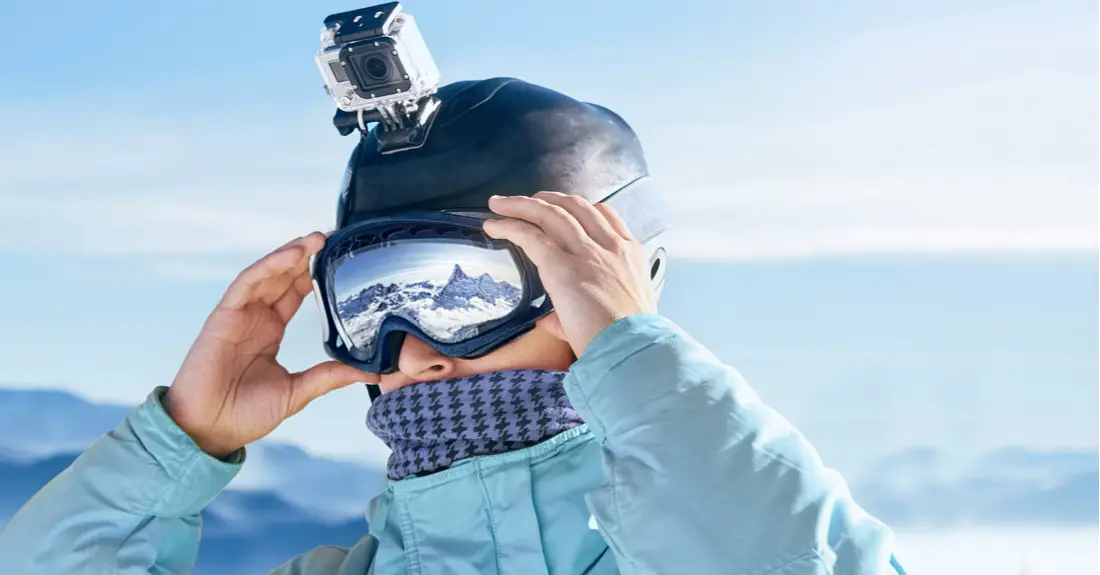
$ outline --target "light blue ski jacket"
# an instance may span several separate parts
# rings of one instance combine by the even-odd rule
[[[435,574],[579,575],[640,574],[900,574],[891,531],[856,505],[840,475],[824,467],[810,444],[780,416],[762,403],[742,378],[664,317],[639,314],[622,320],[602,332],[573,366],[566,380],[567,394],[587,423],[526,450],[468,459],[441,473],[393,482],[368,507],[369,532],[352,548],[323,547],[289,561],[275,573],[352,575]],[[0,532],[0,573],[15,575],[189,573],[200,543],[200,512],[227,485],[243,465],[243,451],[227,463],[204,454],[167,416],[160,402],[163,387],[31,499]]]

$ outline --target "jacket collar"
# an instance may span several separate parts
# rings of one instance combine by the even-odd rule
[[[389,482],[384,492],[371,502],[367,517],[371,535],[378,541],[374,561],[377,573],[401,572],[427,574],[454,572],[547,574],[581,573],[607,553],[607,546],[593,523],[584,495],[600,487],[603,481],[601,450],[587,426],[583,425],[564,432],[540,444],[518,451],[468,458],[443,471],[430,475]]]

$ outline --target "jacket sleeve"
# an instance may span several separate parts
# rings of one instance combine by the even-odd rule
[[[661,573],[816,574],[874,575],[904,573],[893,556],[893,535],[887,527],[856,506],[841,476],[824,467],[813,448],[785,419],[764,404],[742,378],[668,320],[656,315],[635,315],[619,321],[599,334],[572,368],[565,381],[569,397],[601,443],[604,462],[605,484],[588,495],[588,504],[623,574]]]
[[[243,449],[230,456],[229,461],[220,461],[202,452],[166,413],[160,401],[166,388],[157,388],[144,403],[129,414],[120,425],[91,445],[76,461],[33,496],[0,531],[0,573],[32,573],[42,575],[82,573],[96,574],[189,573],[196,559],[200,535],[200,511],[211,502],[239,471],[244,457]]]

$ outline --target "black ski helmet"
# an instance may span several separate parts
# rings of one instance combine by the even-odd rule
[[[581,196],[594,203],[604,201],[626,187],[650,186],[648,168],[640,141],[629,125],[614,112],[598,105],[581,102],[559,92],[514,78],[496,78],[474,81],[461,81],[440,87],[436,95],[441,104],[422,147],[394,153],[379,152],[376,127],[362,137],[352,153],[341,188],[336,224],[338,229],[370,217],[411,210],[445,210],[486,209],[491,195],[532,195],[540,191],[555,191]],[[629,224],[632,218],[648,218],[648,228],[664,232],[667,213],[658,193],[638,194],[638,200],[629,202],[630,215],[619,212]],[[639,239],[646,247],[654,290],[659,295],[664,283],[667,253],[662,232]]]

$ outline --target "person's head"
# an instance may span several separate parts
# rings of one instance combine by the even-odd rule
[[[635,221],[648,237],[637,237],[646,247],[655,291],[662,288],[667,258],[660,232],[664,232],[663,207],[653,203],[655,196],[648,182],[648,169],[638,137],[622,118],[606,108],[581,102],[555,91],[513,78],[459,82],[441,87],[437,95],[441,104],[422,147],[405,151],[386,153],[379,151],[376,128],[360,140],[349,162],[337,212],[338,230],[391,215],[412,212],[486,211],[491,195],[532,195],[540,191],[556,191],[581,196],[594,203],[616,198],[613,204],[632,228]],[[412,383],[516,369],[567,369],[575,358],[566,340],[545,320],[553,305],[536,297],[530,306],[542,305],[541,314],[530,314],[481,332],[491,332],[458,351],[408,330],[380,328],[379,339],[390,337],[392,351],[381,374],[380,390],[385,393]],[[393,287],[370,290],[372,310],[390,303],[376,304],[376,293],[393,292]],[[333,302],[334,309],[359,309],[369,304]],[[454,272],[465,279],[457,265]]]

